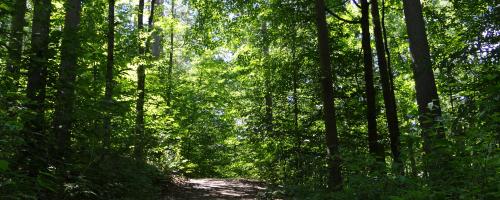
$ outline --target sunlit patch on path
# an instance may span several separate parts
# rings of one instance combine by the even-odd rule
[[[241,199],[243,200],[258,199],[259,193],[263,193],[266,189],[262,183],[256,181],[239,179],[235,180],[231,179],[188,179],[185,185],[180,188],[179,191],[176,191],[172,194],[165,198],[168,199],[176,200],[187,199],[192,199],[196,200],[200,199],[212,200]]]

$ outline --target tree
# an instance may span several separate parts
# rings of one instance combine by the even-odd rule
[[[146,76],[145,71],[145,65],[141,63],[137,69],[137,73],[138,81],[137,86],[138,96],[136,104],[136,125],[135,129],[136,143],[135,154],[137,159],[143,159],[144,143],[141,139],[144,135],[144,131],[145,127],[144,123],[144,114],[145,92],[145,80]],[[141,34],[143,27],[143,20],[144,0],[140,0],[139,3],[138,26],[139,34]],[[154,16],[155,0],[151,0],[151,8],[148,23],[149,30],[153,28]],[[144,51],[146,50],[142,47],[142,43],[139,39],[139,55],[144,57],[147,52]],[[149,45],[150,40],[148,37],[145,42],[146,49],[150,50]]]
[[[376,106],[376,99],[373,76],[373,61],[371,44],[370,40],[369,23],[369,5],[367,0],[361,0],[361,12],[362,16],[361,18],[362,40],[363,57],[364,65],[365,88],[367,103],[367,112],[368,132],[369,152],[376,156],[378,162],[382,162],[383,163],[385,159],[383,146],[378,142],[379,138],[377,131],[377,124],[376,119],[377,115]]]
[[[135,142],[136,146],[134,150],[134,153],[137,159],[142,159],[143,149],[141,138],[144,134],[144,112],[145,78],[145,68],[144,64],[140,63],[137,69],[137,91],[138,95],[136,103],[136,107],[135,130]],[[145,51],[144,53],[144,48],[141,41],[141,36],[143,29],[143,20],[144,4],[144,0],[139,0],[138,23],[138,28],[139,40],[138,45],[139,45],[138,49],[139,57],[143,58]]]
[[[111,128],[110,126],[112,114],[112,110],[110,109],[113,104],[113,76],[114,54],[114,42],[115,38],[114,36],[115,22],[114,15],[115,5],[115,0],[108,0],[108,17],[107,50],[107,57],[106,72],[105,76],[106,80],[105,92],[104,101],[107,109],[109,109],[105,114],[103,122],[104,130],[104,148],[109,149],[111,133]]]
[[[400,143],[400,133],[399,129],[396,104],[394,92],[394,88],[391,87],[391,80],[386,58],[385,49],[381,25],[380,20],[378,4],[378,0],[371,0],[371,9],[375,39],[376,48],[378,64],[380,72],[381,83],[383,91],[385,110],[387,121],[391,144],[391,149],[392,155],[394,162],[394,167],[397,172],[401,174],[403,171],[401,158]]]
[[[265,119],[264,121],[267,134],[272,134],[273,130],[273,98],[271,78],[272,78],[272,70],[269,62],[269,42],[267,30],[267,26],[268,26],[266,21],[264,21],[261,28],[262,34],[262,45],[263,45],[262,49],[264,69],[264,84],[265,90],[264,88],[265,93],[264,97],[265,101]]]
[[[57,90],[53,123],[53,129],[56,139],[56,145],[54,150],[53,157],[60,167],[62,162],[68,155],[71,135],[71,131],[73,119],[73,111],[75,96],[75,84],[76,74],[78,67],[77,63],[79,55],[80,43],[79,30],[81,6],[81,0],[68,0],[65,4],[65,19],[63,33],[63,37],[61,45],[61,62],[59,71],[58,86]]]
[[[10,34],[11,38],[10,39],[8,51],[9,57],[7,65],[7,68],[14,82],[18,81],[20,70],[22,63],[23,38],[24,33],[23,29],[25,25],[26,0],[15,0],[14,7],[15,10],[12,12],[11,29]]]
[[[424,150],[427,155],[431,155],[433,152],[435,140],[441,140],[445,138],[444,132],[440,128],[439,122],[441,117],[441,110],[439,98],[432,68],[429,45],[427,38],[426,29],[422,11],[422,6],[419,0],[404,0],[403,3],[408,37],[409,39],[410,50],[413,60],[413,70],[419,115],[419,120],[422,131],[422,135],[424,142]]]
[[[25,129],[26,133],[25,138],[28,144],[29,155],[40,155],[38,156],[32,156],[34,160],[42,158],[46,159],[47,147],[47,136],[45,133],[45,104],[47,71],[49,55],[48,49],[49,47],[49,34],[50,24],[51,2],[50,0],[37,0],[33,2],[34,6],[34,12],[32,21],[31,52],[30,61],[28,67],[26,95],[30,101],[27,106],[34,114],[25,124]],[[41,167],[40,160],[30,168],[32,169],[31,175],[36,175]]]
[[[167,72],[167,95],[166,103],[167,101],[167,106],[171,107],[172,93],[172,89],[173,85],[172,78],[172,73],[174,65],[174,61],[173,57],[174,53],[174,23],[170,24],[170,43],[169,60],[169,64]],[[171,16],[174,21],[175,19],[175,0],[171,0]]]
[[[321,83],[323,103],[323,115],[326,131],[326,141],[328,156],[328,166],[329,170],[328,185],[331,190],[340,190],[342,185],[341,164],[341,158],[338,145],[339,145],[339,139],[337,133],[334,98],[333,93],[332,69],[331,66],[328,33],[326,18],[326,8],[324,0],[316,0],[316,22],[318,38],[318,48],[320,56],[320,65]]]

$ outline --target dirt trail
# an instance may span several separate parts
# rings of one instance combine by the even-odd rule
[[[255,181],[239,179],[236,180],[232,179],[188,179],[178,188],[166,197],[165,200],[233,200],[237,199],[242,200],[246,200],[259,199],[258,196],[259,192],[263,193],[266,189],[262,183]]]

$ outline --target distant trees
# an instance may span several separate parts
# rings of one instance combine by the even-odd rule
[[[187,176],[256,177],[284,187],[278,189],[277,198],[308,199],[314,192],[314,198],[365,199],[375,198],[498,199],[496,162],[500,157],[494,153],[499,146],[498,121],[499,78],[498,6],[486,0],[471,0],[427,3],[424,10],[419,0],[389,1],[367,0],[353,1],[298,0],[294,1],[210,1],[140,0],[134,3],[112,0],[64,0],[64,5],[50,0],[7,0],[0,3],[0,199],[157,199],[167,171],[175,170]],[[386,158],[392,162],[393,170],[386,170]]]

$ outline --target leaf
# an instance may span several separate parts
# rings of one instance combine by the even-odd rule
[[[0,10],[10,11],[11,9],[8,5],[4,3],[0,3]]]
[[[9,162],[5,160],[0,160],[0,172],[1,172],[5,171],[9,169],[8,164],[9,166]]]

